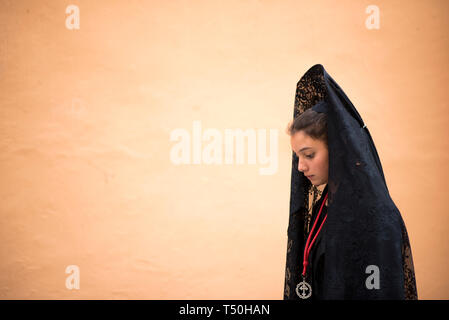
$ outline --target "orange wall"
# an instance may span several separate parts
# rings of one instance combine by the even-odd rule
[[[449,299],[448,254],[449,217],[444,189],[449,176],[448,113],[447,85],[449,80],[448,1],[327,1],[136,1],[50,1],[0,0],[0,215],[0,299],[282,299],[283,292],[290,190],[291,151],[284,129],[292,116],[296,81],[313,65],[320,62],[347,93],[369,128],[379,153],[391,195],[401,212],[410,234],[420,299]],[[260,162],[237,164],[174,164],[169,155],[175,143],[169,137],[177,127],[192,133],[195,119],[201,123],[202,130],[213,129],[224,135],[225,129],[267,129],[278,130],[277,170],[269,176],[259,173],[267,165]],[[369,30],[365,25],[367,6],[373,4],[380,8],[380,29]],[[66,28],[66,7],[72,3],[80,9],[80,29]],[[68,289],[66,267],[72,265],[79,266],[80,289]]]

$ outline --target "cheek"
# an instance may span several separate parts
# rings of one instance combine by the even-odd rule
[[[321,167],[324,169],[322,170],[328,170],[328,158],[326,154],[325,158],[324,156],[321,163]]]
[[[320,169],[325,170],[327,167],[327,158],[324,156],[317,159],[317,163],[316,164]]]

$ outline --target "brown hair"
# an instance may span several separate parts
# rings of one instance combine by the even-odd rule
[[[297,132],[301,130],[306,134],[314,139],[321,140],[327,144],[327,115],[324,113],[319,113],[309,108],[305,111],[299,116],[289,123],[287,129],[287,134],[293,136]]]

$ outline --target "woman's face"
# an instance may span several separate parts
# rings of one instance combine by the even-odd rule
[[[298,170],[302,172],[311,182],[314,186],[319,186],[328,182],[328,170],[329,166],[328,149],[326,143],[320,140],[316,140],[306,134],[301,130],[291,136],[291,143],[292,149],[298,157]]]

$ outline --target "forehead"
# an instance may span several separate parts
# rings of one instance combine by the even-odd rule
[[[307,147],[309,147],[313,149],[318,149],[322,147],[323,143],[321,140],[314,139],[311,137],[307,135],[302,131],[298,131],[292,136],[291,137],[291,145],[295,152],[299,152],[300,149]]]

